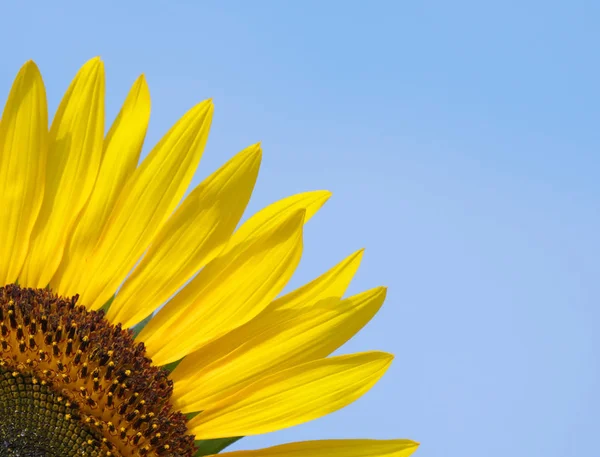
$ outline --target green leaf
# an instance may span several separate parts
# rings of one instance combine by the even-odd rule
[[[198,448],[198,450],[194,457],[201,457],[209,455],[216,454],[220,452],[230,445],[244,437],[233,437],[231,438],[219,438],[215,439],[199,440],[195,443]]]
[[[113,296],[101,307],[99,311],[103,311],[105,315],[113,302],[116,295],[114,293]]]
[[[183,358],[178,360],[167,364],[162,366],[162,368],[166,369],[170,374],[179,364],[183,359]]]
[[[194,412],[185,414],[187,418],[188,422],[189,421],[194,417],[200,413],[202,411],[196,411],[198,412]]]
[[[135,339],[138,335],[148,323],[151,319],[153,316],[151,313],[150,315],[140,322],[133,327],[131,328],[133,332],[133,336]]]

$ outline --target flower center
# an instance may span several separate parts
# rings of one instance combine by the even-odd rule
[[[39,456],[66,456],[75,455],[98,456],[192,456],[195,450],[193,436],[187,434],[186,417],[172,408],[169,401],[173,388],[167,371],[153,365],[145,355],[144,345],[133,342],[132,332],[110,324],[102,312],[88,311],[84,306],[77,306],[77,296],[66,300],[47,290],[21,288],[15,285],[0,287],[0,455]]]
[[[32,457],[85,455],[100,456],[97,444],[102,438],[96,431],[78,422],[79,412],[75,404],[58,395],[47,385],[42,385],[32,376],[0,368],[0,456],[28,456]]]

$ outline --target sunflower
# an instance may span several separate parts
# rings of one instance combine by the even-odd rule
[[[393,356],[380,351],[330,357],[372,318],[384,301],[386,290],[380,287],[343,299],[344,293],[360,262],[362,250],[353,254],[311,282],[286,295],[279,296],[301,259],[303,227],[331,195],[323,190],[297,194],[270,205],[237,227],[253,190],[262,155],[259,143],[243,150],[184,197],[205,147],[214,109],[210,100],[199,103],[185,114],[138,165],[150,115],[150,97],[144,77],[137,78],[106,137],[104,121],[104,65],[98,57],[83,65],[66,92],[49,129],[45,89],[38,67],[30,61],[21,68],[9,93],[0,123],[0,352],[0,456],[188,456],[215,453],[240,437],[271,432],[312,420],[346,406],[370,389],[389,367]],[[418,444],[408,440],[326,440],[293,443],[260,450],[232,452],[232,457],[409,456]]]

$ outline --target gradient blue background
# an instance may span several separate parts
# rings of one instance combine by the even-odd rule
[[[45,76],[52,111],[77,68],[91,56],[102,55],[107,68],[108,118],[112,120],[132,81],[145,71],[153,98],[153,113],[148,141],[152,145],[181,114],[197,101],[213,96],[216,109],[211,137],[195,183],[243,147],[262,140],[265,158],[250,210],[292,193],[325,187],[333,191],[334,197],[306,229],[306,251],[292,286],[305,282],[359,247],[366,246],[366,256],[351,293],[382,284],[390,286],[387,302],[379,315],[344,348],[344,352],[379,349],[396,353],[396,361],[385,377],[371,392],[348,408],[314,422],[266,436],[247,438],[234,447],[259,447],[301,439],[357,437],[410,437],[423,443],[417,455],[424,457],[599,456],[597,441],[600,398],[598,282],[599,268],[600,66],[598,62],[600,3],[591,1],[433,1],[210,1],[3,2],[0,18],[2,104],[14,75],[25,60],[35,58]]]

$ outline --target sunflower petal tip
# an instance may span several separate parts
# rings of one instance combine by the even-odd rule
[[[98,56],[91,59],[85,63],[81,69],[82,70],[88,69],[91,72],[104,72],[104,63],[99,56]]]
[[[357,269],[360,264],[361,263],[364,256],[365,251],[364,247],[355,251],[347,257],[344,261],[345,262],[349,264],[352,264],[357,263]]]
[[[197,103],[190,109],[188,113],[190,112],[194,112],[198,114],[202,113],[202,115],[212,116],[214,109],[214,104],[212,98],[208,98]]]
[[[259,161],[259,163],[262,158],[262,150],[259,143],[255,143],[242,150],[239,154],[234,157],[240,160],[244,160],[251,159],[252,162]]]
[[[328,190],[318,190],[313,192],[314,198],[315,198],[315,202],[318,206],[319,208],[323,206],[331,197],[332,196],[332,192]]]
[[[41,79],[41,74],[39,68],[36,63],[32,60],[28,60],[22,67],[20,71],[20,74],[25,76],[26,77],[35,77],[39,76]]]
[[[24,65],[23,64],[23,68],[27,69],[32,68],[37,68],[37,66],[34,60],[30,59],[31,60],[26,61]]]
[[[376,350],[374,351],[370,351],[371,355],[376,359],[378,359],[385,362],[386,367],[390,365],[395,358],[395,355],[391,353],[384,351]]]
[[[99,56],[96,56],[87,61],[83,66],[83,68],[88,67],[95,69],[101,67],[103,67],[103,62]]]

